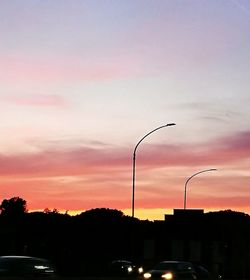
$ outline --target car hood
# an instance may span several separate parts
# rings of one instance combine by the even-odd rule
[[[148,272],[155,275],[159,275],[164,274],[169,272],[173,272],[173,270],[151,270]]]

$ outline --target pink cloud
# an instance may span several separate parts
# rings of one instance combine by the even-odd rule
[[[169,166],[187,166],[208,165],[212,164],[216,165],[224,164],[236,161],[250,158],[250,131],[245,131],[237,134],[217,139],[208,143],[204,143],[193,145],[172,146],[164,145],[148,145],[140,155],[142,159],[142,163],[151,165],[154,163],[157,165],[162,164]]]
[[[3,165],[0,171],[0,174],[11,175],[23,175],[38,176],[42,175],[46,176],[51,175],[74,175],[86,173],[95,173],[96,171],[101,172],[102,169],[104,173],[110,167],[114,168],[121,167],[128,164],[128,163],[123,152],[114,150],[107,150],[95,149],[87,147],[82,147],[69,150],[48,150],[35,154],[25,154],[5,156],[5,155],[0,156],[0,164]],[[115,154],[118,153],[119,157]]]
[[[52,95],[44,94],[45,95],[39,94],[34,95],[36,94],[30,95],[32,94],[28,95],[24,95],[16,96],[18,95],[12,96],[6,96],[4,99],[8,102],[12,103],[12,104],[28,106],[57,107],[63,107],[66,105],[66,101],[60,96],[56,95]]]
[[[104,173],[110,170],[112,171],[122,169],[131,170],[132,152],[131,148],[107,148],[104,143],[103,148],[78,147],[70,149],[52,150],[45,150],[40,153],[32,154],[6,155],[0,155],[0,163],[1,165],[0,174],[5,175],[42,175],[64,175],[89,173],[98,171]],[[193,145],[174,145],[144,144],[137,152],[137,168],[153,168],[171,166],[177,166],[181,167],[210,165],[214,166],[231,163],[250,158],[250,132],[243,132],[236,135],[218,139],[212,142]]]
[[[48,150],[35,154],[0,156],[0,170],[2,195],[6,197],[17,195],[25,198],[30,204],[33,209],[49,207],[61,209],[78,210],[99,207],[107,207],[121,209],[131,207],[131,185],[132,169],[131,148],[117,149],[99,145],[98,149],[87,147],[80,147],[69,149]],[[207,143],[185,146],[151,145],[145,144],[138,149],[137,160],[137,178],[136,207],[141,208],[177,208],[183,206],[183,189],[187,170],[198,171],[205,166],[219,168],[218,173],[201,176],[192,181],[188,191],[188,206],[195,208],[227,208],[234,207],[239,208],[244,206],[247,210],[250,192],[246,187],[250,178],[237,172],[242,170],[246,172],[244,162],[250,158],[250,132],[246,131]],[[171,170],[166,175],[162,174],[167,170]],[[222,172],[228,168],[227,173]]]
[[[15,57],[3,58],[1,60],[1,64],[2,66],[0,70],[1,80],[9,82],[13,81],[20,82],[27,82],[31,83],[42,82],[54,82],[83,81],[112,80],[114,79],[127,78],[138,74],[142,69],[138,64],[141,64],[133,57],[120,57],[117,59],[112,58],[108,59],[95,61],[88,61],[87,59],[80,61],[78,57],[74,57],[70,60],[63,57],[59,57],[51,61],[46,58],[43,61],[38,59],[35,61],[28,57],[20,55]]]
[[[229,149],[233,151],[236,150],[246,151],[250,151],[250,131],[245,131],[231,136],[229,137],[225,137],[217,140],[217,144],[221,146],[224,146]]]

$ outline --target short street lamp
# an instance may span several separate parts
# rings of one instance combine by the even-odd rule
[[[216,171],[217,169],[212,168],[212,169],[203,170],[198,172],[194,174],[186,180],[184,194],[184,210],[186,210],[186,197],[187,185],[190,180],[195,176],[201,173],[212,171]]]
[[[142,137],[136,145],[134,149],[133,156],[133,169],[132,186],[132,217],[134,217],[134,213],[135,197],[135,178],[136,160],[136,151],[140,143],[148,136],[154,132],[162,128],[170,126],[174,126],[176,124],[174,123],[168,123],[168,124],[161,126],[153,130],[148,133],[143,137]]]

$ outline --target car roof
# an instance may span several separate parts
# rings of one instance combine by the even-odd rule
[[[18,260],[24,259],[27,260],[32,260],[43,261],[47,261],[47,259],[39,258],[30,256],[16,255],[3,255],[5,256],[0,256],[0,261],[1,259],[4,260],[2,259],[7,260],[15,260],[13,259]]]
[[[32,258],[30,256],[26,256],[14,255],[6,255],[4,256],[0,256],[0,258]]]
[[[131,263],[131,261],[125,260],[115,260],[111,262],[113,263],[118,262],[122,262]]]
[[[185,261],[175,261],[177,260],[173,261],[175,260],[171,260],[169,261],[162,261],[159,263],[171,263],[176,264],[180,263],[191,264],[191,262]]]

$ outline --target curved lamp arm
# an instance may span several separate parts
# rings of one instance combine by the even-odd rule
[[[174,123],[168,123],[168,124],[158,127],[155,129],[151,131],[141,138],[136,145],[133,152],[133,172],[132,185],[133,183],[132,190],[132,217],[134,217],[134,209],[135,193],[135,175],[136,159],[136,152],[139,145],[145,138],[154,132],[160,129],[165,127],[177,125]]]
[[[212,171],[216,171],[218,169],[213,168],[212,169],[208,169],[200,171],[194,174],[187,179],[185,184],[184,197],[184,211],[186,208],[186,197],[187,185],[190,180],[197,175],[201,173]]]

